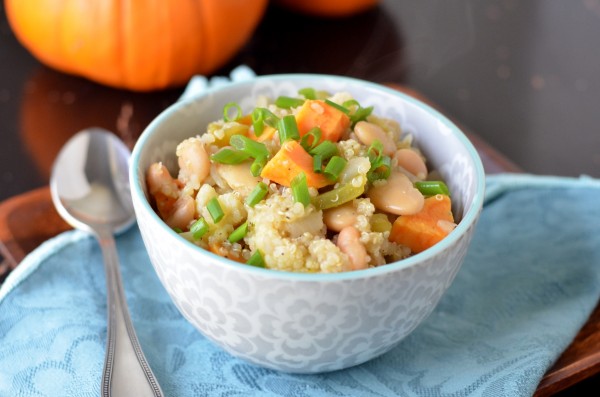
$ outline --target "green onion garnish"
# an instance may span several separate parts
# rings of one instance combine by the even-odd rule
[[[257,157],[251,165],[251,173],[254,177],[258,177],[262,171],[268,160],[267,157],[261,156],[263,157]]]
[[[223,148],[211,156],[211,160],[218,163],[227,164],[239,164],[243,162],[248,159],[250,155],[241,151],[229,149],[230,148]]]
[[[292,115],[286,115],[280,120],[278,124],[279,137],[281,144],[287,140],[291,139],[296,140],[300,139],[300,135],[297,126],[295,117]]]
[[[339,155],[339,151],[337,145],[330,141],[325,140],[309,151],[312,156],[321,155],[322,159],[326,160],[330,158],[335,155]]]
[[[383,154],[383,144],[379,140],[375,140],[369,147],[367,150],[367,155],[369,159],[371,165],[369,170],[367,174],[367,177],[370,182],[381,179],[386,179],[389,177],[391,170],[391,158],[388,156]]]
[[[390,176],[391,170],[391,158],[386,155],[380,155],[372,164],[371,162],[371,167],[367,174],[367,177],[370,182],[381,179],[386,179]]]
[[[292,179],[291,185],[292,193],[294,201],[301,203],[306,207],[310,202],[310,196],[306,176],[303,172],[302,172]]]
[[[263,182],[259,182],[254,188],[251,192],[246,199],[246,204],[250,206],[251,207],[253,207],[265,197],[268,191],[268,189],[267,185]]]
[[[265,108],[255,108],[252,113],[251,116],[254,132],[257,137],[261,135],[264,129],[265,124],[274,128],[277,128],[277,124],[279,120],[277,116],[267,109]]]
[[[233,135],[230,139],[230,144],[235,148],[253,158],[268,157],[270,153],[269,152],[265,144],[253,140],[249,138],[242,135]]]
[[[173,231],[174,231],[179,234],[184,232],[183,231],[182,229],[177,227],[173,227]]]
[[[314,88],[303,88],[298,91],[298,95],[299,94],[305,97],[306,99],[313,100],[317,99],[317,94]]]
[[[372,163],[377,160],[376,159],[382,155],[383,151],[383,145],[380,140],[375,140],[369,147],[367,150],[367,155],[371,163]]]
[[[201,239],[209,230],[209,226],[205,219],[201,217],[196,221],[194,222],[190,228],[190,232],[191,232],[194,239],[197,240]]]
[[[278,96],[275,101],[275,105],[280,108],[282,108],[289,109],[289,108],[301,106],[306,101],[303,99],[295,98],[287,96]]]
[[[343,102],[343,106],[349,109],[356,108],[350,113],[350,117],[352,128],[357,122],[361,121],[366,120],[368,116],[373,112],[373,106],[368,107],[364,108],[360,106],[359,102],[354,99]]]
[[[323,171],[322,167],[323,167],[322,155],[315,155],[313,158],[313,171],[317,173],[322,173]]]
[[[258,138],[262,133],[264,129],[264,122],[263,113],[259,111],[258,107],[257,109],[256,109],[252,112],[251,116],[254,133]]]
[[[217,223],[224,217],[224,213],[221,207],[217,197],[213,197],[207,204],[207,209],[212,218],[214,223],[216,224]]]
[[[245,237],[247,233],[248,224],[249,223],[245,222],[237,228],[229,235],[228,240],[231,243],[235,243],[239,241]]]
[[[345,107],[334,102],[326,98],[324,102],[333,107],[348,115],[350,114],[350,110]]]
[[[241,108],[238,104],[234,102],[230,102],[225,105],[223,109],[223,116],[225,121],[235,121],[242,117],[242,110]],[[235,109],[235,113],[232,118],[230,115],[231,111],[230,111],[232,108]]]
[[[329,161],[323,172],[329,179],[333,181],[337,180],[339,176],[346,166],[347,162],[344,158],[337,156],[333,156]]]
[[[321,139],[322,133],[320,127],[313,127],[300,139],[300,143],[303,148],[308,152],[318,145]]]
[[[254,252],[247,262],[247,264],[252,266],[264,268],[265,267],[265,263],[262,255],[259,249],[258,251]]]
[[[355,99],[351,99],[344,102],[342,103],[344,104],[341,105],[350,110],[353,110],[352,107],[356,107],[356,109],[360,108],[360,106],[359,102]]]
[[[440,194],[449,196],[449,190],[447,186],[444,182],[440,181],[418,181],[413,184],[423,195],[427,197],[434,196]]]
[[[370,107],[357,109],[350,117],[352,125],[354,125],[358,122],[361,121],[366,120],[368,116],[372,113],[373,109],[373,106],[370,106]]]

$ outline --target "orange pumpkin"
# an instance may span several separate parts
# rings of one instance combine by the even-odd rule
[[[276,3],[289,9],[310,15],[326,17],[343,17],[353,15],[367,10],[379,3],[379,0],[275,0]]]
[[[5,0],[5,10],[11,27],[19,41],[41,62],[61,71],[85,77],[101,84],[138,91],[146,91],[182,85],[194,74],[210,74],[233,57],[247,41],[263,16],[268,0],[111,0],[91,1],[69,0]]]

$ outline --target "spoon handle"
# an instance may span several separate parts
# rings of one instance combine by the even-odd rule
[[[163,393],[152,371],[145,358],[138,340],[128,311],[119,268],[119,262],[114,239],[110,232],[98,232],[98,239],[104,259],[107,288],[108,322],[107,337],[107,345],[101,387],[101,397],[137,396],[142,397],[148,396],[162,397]]]

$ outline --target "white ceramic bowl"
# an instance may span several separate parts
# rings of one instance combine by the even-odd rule
[[[133,151],[130,174],[133,202],[140,230],[150,258],[159,278],[183,316],[205,336],[233,355],[268,368],[297,373],[312,373],[342,369],[362,363],[388,351],[415,329],[432,311],[453,280],[463,261],[482,207],[484,192],[484,174],[482,164],[474,147],[456,126],[438,112],[411,97],[379,85],[346,77],[315,75],[274,75],[213,89],[193,100],[174,104],[155,119],[142,134]],[[162,161],[172,171],[176,170],[175,146],[184,139],[202,132],[208,123],[222,117],[222,107],[234,100],[246,111],[252,109],[257,96],[295,95],[304,86],[332,92],[348,91],[364,106],[375,106],[375,113],[399,121],[404,130],[414,134],[416,144],[445,179],[452,194],[455,216],[461,221],[451,234],[432,248],[402,261],[372,269],[335,274],[298,274],[258,268],[233,262],[193,245],[179,236],[163,223],[148,203],[144,172],[152,162]]]

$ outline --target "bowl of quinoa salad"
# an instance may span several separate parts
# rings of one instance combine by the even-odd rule
[[[232,354],[262,366],[290,372],[311,373],[335,370],[362,363],[390,349],[409,333],[431,312],[461,266],[482,206],[484,183],[483,167],[475,149],[461,131],[441,114],[415,99],[380,85],[347,77],[316,75],[273,75],[216,88],[196,98],[171,106],[148,126],[134,147],[130,171],[132,195],[138,223],[151,263],[177,308],[201,333]]]

